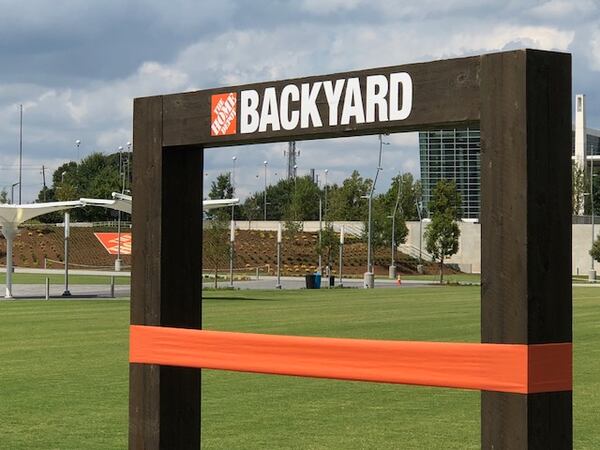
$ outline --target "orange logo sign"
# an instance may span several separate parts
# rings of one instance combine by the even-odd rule
[[[224,93],[224,94],[211,95],[211,136],[228,135],[236,133],[237,121],[236,115],[237,95],[236,93]]]
[[[107,232],[103,233],[93,233],[110,255],[115,255],[119,254],[119,233],[114,233]],[[125,255],[131,255],[132,242],[131,233],[121,233],[120,238],[120,254]]]

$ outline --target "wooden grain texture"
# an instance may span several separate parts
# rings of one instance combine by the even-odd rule
[[[132,192],[133,196],[132,217],[133,226],[132,233],[136,242],[132,249],[131,313],[131,324],[160,324],[160,269],[161,247],[160,234],[161,212],[162,178],[162,97],[153,97],[141,99],[136,99],[134,103],[134,124],[133,133],[136,155],[134,159]],[[160,367],[155,365],[130,364],[129,429],[129,449],[159,449],[160,413]]]
[[[201,147],[163,148],[162,96],[136,100],[134,107],[134,137],[136,156],[134,160],[133,209],[134,236],[131,311],[131,324],[201,328],[202,194],[203,168],[203,151]],[[200,445],[200,370],[136,364],[130,364],[130,408],[129,447],[133,449],[198,449]]]
[[[572,306],[570,273],[571,255],[571,71],[570,55],[558,53],[523,50],[483,56],[481,64],[481,83],[482,275],[481,330],[482,342],[533,344],[572,341]],[[482,392],[482,448],[523,449],[572,448],[572,392],[564,392],[523,395]]]
[[[200,144],[209,147],[293,140],[322,139],[326,138],[407,131],[417,131],[424,128],[463,123],[476,123],[479,119],[479,57],[463,58],[326,75],[221,88],[164,96],[164,144],[170,146]],[[270,130],[263,133],[239,134],[239,119],[237,135],[210,137],[210,96],[217,93],[238,92],[243,89],[254,89],[260,92],[266,87],[275,87],[278,93],[286,84],[293,84],[298,86],[302,83],[356,77],[360,78],[364,105],[365,76],[375,74],[387,75],[388,73],[406,71],[412,76],[414,87],[413,107],[410,116],[402,121],[342,125],[303,129],[274,131]],[[322,119],[327,118],[325,94],[322,89],[316,101]],[[338,118],[342,112],[338,111]]]

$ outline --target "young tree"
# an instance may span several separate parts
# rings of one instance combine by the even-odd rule
[[[321,237],[320,242],[317,240],[315,248],[317,255],[322,257],[322,261],[324,261],[326,267],[332,268],[333,256],[336,255],[339,247],[339,239],[338,234],[335,233],[332,223],[326,222],[321,231]]]
[[[203,261],[206,262],[208,267],[214,269],[214,287],[218,288],[218,271],[219,267],[224,267],[229,259],[230,252],[229,229],[228,222],[215,219],[207,221],[207,225],[203,231]]]
[[[426,249],[433,257],[440,262],[440,285],[443,281],[443,265],[446,258],[451,256],[458,252],[460,231],[456,222],[461,216],[461,198],[456,188],[456,184],[452,181],[444,180],[440,180],[432,191],[432,198],[429,204],[431,222],[425,231]]]
[[[600,262],[600,237],[593,242],[593,243],[592,247],[589,252],[590,255],[595,261]]]
[[[440,214],[432,217],[431,222],[425,232],[426,246],[426,250],[432,255],[434,259],[439,260],[440,268],[440,284],[443,284],[443,267],[445,258],[452,256],[457,252],[459,247],[458,240],[460,235],[460,231],[458,225],[449,214]]]

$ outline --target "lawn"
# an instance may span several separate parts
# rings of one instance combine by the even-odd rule
[[[127,448],[127,329],[130,304],[125,300],[95,301],[0,301],[0,448],[21,449],[89,449]],[[203,449],[270,448],[354,449],[370,448],[479,448],[479,392],[470,391],[209,371],[203,371]],[[293,291],[213,291],[205,293],[204,324],[210,329],[303,335],[447,341],[478,341],[479,331],[479,290],[476,286],[408,289]],[[575,288],[575,448],[586,449],[600,448],[597,420],[600,402],[600,292],[595,288]]]
[[[50,278],[51,285],[64,283],[64,274],[48,274],[50,275],[34,273],[13,273],[13,284],[45,284],[46,277]],[[69,284],[72,285],[109,285],[111,282],[111,275],[79,275],[69,274]],[[115,276],[115,285],[128,285],[130,282],[130,276]],[[6,273],[0,273],[0,284],[5,284]]]

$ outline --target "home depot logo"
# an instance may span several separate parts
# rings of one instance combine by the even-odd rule
[[[215,136],[235,134],[237,125],[236,111],[237,99],[237,94],[233,92],[214,95],[211,96],[211,136]]]

